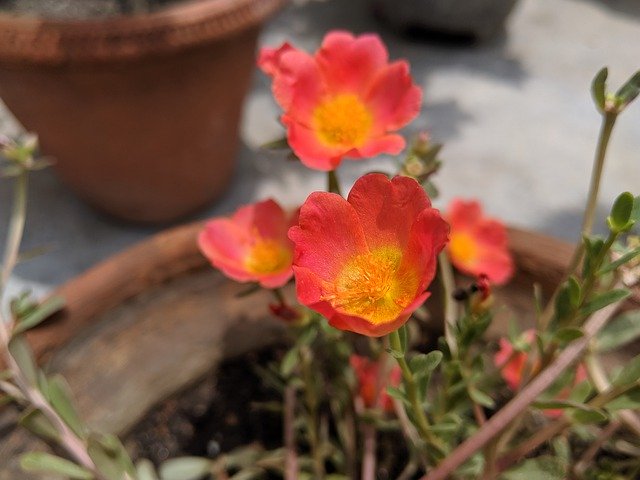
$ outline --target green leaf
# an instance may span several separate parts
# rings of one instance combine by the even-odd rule
[[[615,233],[622,233],[628,231],[633,225],[633,221],[631,220],[634,203],[634,196],[628,192],[624,192],[617,197],[614,203],[607,221],[610,230]]]
[[[616,93],[616,104],[623,108],[632,102],[640,93],[640,71],[637,71]]]
[[[640,386],[637,386],[627,391],[610,402],[605,406],[606,410],[610,412],[615,412],[620,410],[631,409],[635,410],[640,409]]]
[[[597,274],[599,277],[614,270],[632,260],[640,254],[640,247],[639,247],[629,252],[626,253],[616,260],[607,264],[600,269]]]
[[[580,311],[580,316],[588,316],[597,311],[598,311],[607,306],[622,300],[628,297],[631,293],[626,289],[616,289],[607,291],[597,295],[588,302]]]
[[[628,390],[618,397],[610,401],[605,407],[609,412],[616,412],[620,410],[635,410],[640,409],[640,386],[636,386]]]
[[[565,480],[566,476],[565,468],[557,458],[546,455],[526,460],[515,467],[503,473],[499,478],[501,480]]]
[[[640,379],[640,355],[636,355],[632,360],[628,361],[617,376],[613,379],[612,384],[616,386],[623,386],[632,384],[636,382]]]
[[[610,418],[605,411],[599,409],[595,409],[587,410],[580,409],[572,412],[571,416],[574,421],[581,424],[588,424],[601,423],[606,421]]]
[[[606,82],[608,75],[608,68],[604,67],[598,72],[593,80],[591,89],[593,98],[596,105],[599,111],[604,112],[605,108],[606,96]]]
[[[583,403],[570,400],[552,399],[547,400],[539,400],[535,401],[532,405],[536,408],[543,410],[552,409],[571,409],[587,411],[592,411],[595,409],[590,406]]]
[[[147,459],[140,459],[136,464],[136,468],[137,480],[160,480],[157,474],[154,466],[152,462]]]
[[[316,339],[318,331],[317,328],[313,327],[311,328],[307,328],[305,332],[301,334],[299,338],[297,343],[301,345],[308,345],[312,344],[315,339]]]
[[[15,329],[14,327],[13,336],[24,332],[36,326],[64,307],[65,301],[60,297],[53,297],[48,299],[39,306],[32,312],[17,323]]]
[[[89,455],[102,475],[107,480],[120,480],[128,473],[133,475],[135,471],[128,456],[124,450],[119,444],[119,441],[112,436],[108,435],[94,435],[89,438],[87,451]]]
[[[398,400],[406,402],[407,400],[406,394],[402,389],[395,387],[389,386],[386,390],[389,396]]]
[[[160,476],[162,480],[198,480],[211,472],[212,464],[211,460],[205,458],[195,457],[181,457],[164,462],[160,468]]]
[[[292,348],[286,353],[281,362],[279,371],[282,376],[287,377],[291,375],[291,374],[298,364],[299,360],[299,348]]]
[[[94,477],[92,472],[68,460],[43,452],[31,452],[20,456],[20,465],[22,469],[28,472],[33,472],[62,475],[74,480],[92,480]]]
[[[576,277],[572,275],[567,280],[567,285],[569,293],[569,296],[571,304],[574,308],[578,308],[581,298],[581,286],[579,282]]]
[[[37,308],[37,304],[31,297],[31,291],[23,291],[16,297],[11,300],[10,305],[11,312],[14,317],[21,318],[27,315],[33,311]]]
[[[425,354],[415,354],[410,360],[409,364],[412,372],[417,375],[422,375],[431,373],[438,367],[443,357],[442,352],[435,350]]]
[[[27,380],[32,386],[36,386],[38,383],[38,377],[36,364],[31,350],[25,338],[18,336],[12,338],[9,343],[9,351]]]
[[[259,480],[264,478],[265,472],[263,468],[257,467],[247,467],[231,476],[228,480]],[[313,480],[314,477],[310,474],[299,472],[298,475],[298,480]]]
[[[457,432],[460,428],[459,424],[451,422],[443,422],[432,425],[429,430],[438,435],[445,434],[449,434]]]
[[[479,390],[475,386],[471,386],[468,391],[471,398],[474,402],[478,404],[486,407],[491,408],[495,407],[495,403],[493,399],[487,394]]]
[[[48,386],[49,385],[48,391],[51,404],[60,416],[65,422],[80,438],[84,438],[85,434],[85,428],[78,414],[73,402],[69,387],[65,379],[59,374],[49,378]]]
[[[390,348],[386,348],[386,350],[393,358],[397,359],[404,358],[404,353],[401,352],[397,350]]]
[[[583,404],[589,398],[592,393],[593,389],[591,384],[587,379],[574,386],[569,395],[569,400]]]
[[[561,288],[558,293],[556,297],[555,304],[555,311],[557,320],[561,321],[569,318],[574,310],[574,307],[572,306],[571,293],[570,288],[566,282]]]
[[[580,328],[572,327],[565,327],[560,329],[555,333],[555,337],[556,341],[562,345],[565,345],[577,339],[583,337],[584,333]]]
[[[56,429],[40,410],[34,409],[26,411],[19,420],[19,424],[37,436],[46,440],[52,440],[57,441],[59,438],[59,434]]]
[[[622,314],[611,321],[603,328],[596,338],[595,347],[599,352],[604,352],[613,350],[628,344],[632,342],[640,337],[640,310],[634,310]]]

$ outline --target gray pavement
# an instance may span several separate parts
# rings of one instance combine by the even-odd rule
[[[428,128],[436,140],[446,143],[442,156],[446,162],[438,180],[443,195],[436,203],[442,207],[454,196],[479,197],[488,211],[510,223],[568,239],[576,239],[600,119],[590,101],[589,84],[596,71],[604,65],[610,66],[610,84],[616,87],[640,67],[640,3],[635,0],[520,0],[504,35],[484,45],[456,45],[399,36],[373,20],[366,0],[328,0],[294,4],[269,23],[260,39],[262,44],[275,45],[286,39],[305,49],[314,50],[327,30],[341,28],[359,32],[377,31],[388,45],[392,58],[404,57],[410,61],[416,82],[424,87],[424,113],[406,129],[406,134]],[[49,253],[20,265],[11,281],[12,292],[27,286],[42,294],[111,254],[159,230],[116,223],[85,206],[57,180],[51,170],[32,175],[30,206],[24,249],[46,247]],[[302,202],[310,190],[324,187],[324,174],[308,171],[277,156],[257,151],[259,145],[282,135],[277,108],[271,97],[267,78],[257,72],[245,109],[238,171],[229,192],[208,210],[188,220],[227,213],[240,205],[269,195],[291,206]],[[640,194],[640,102],[622,115],[613,137],[600,203],[603,212],[619,192],[627,190]],[[345,188],[361,173],[374,168],[392,171],[393,159],[383,158],[366,162],[349,162],[339,172]],[[11,187],[7,181],[0,181],[0,238],[6,227]],[[3,113],[0,117],[0,132],[14,131],[18,127]]]

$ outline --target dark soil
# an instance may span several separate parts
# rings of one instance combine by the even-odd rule
[[[171,4],[177,3],[186,0],[0,0],[0,11],[18,15],[26,15],[52,19],[76,20],[96,18],[104,18],[122,15],[146,13],[156,11]]]
[[[211,374],[196,385],[161,403],[136,426],[127,437],[125,443],[133,458],[148,458],[157,465],[170,458],[187,455],[205,456],[212,458],[240,447],[252,444],[271,451],[282,446],[283,438],[281,412],[267,406],[281,403],[281,394],[265,384],[256,372],[256,365],[265,366],[275,360],[279,360],[285,352],[284,347],[272,347],[235,358],[222,363],[216,374]],[[407,452],[397,446],[404,444],[398,431],[387,431],[378,435],[379,457],[378,480],[385,480],[397,477],[408,460]],[[306,446],[300,446],[301,452]],[[326,408],[325,415],[330,415]],[[328,474],[331,469],[328,463]]]
[[[281,349],[271,348],[266,350],[255,352],[224,362],[216,375],[210,375],[197,385],[162,403],[136,426],[127,439],[128,450],[135,456],[148,458],[157,464],[169,458],[184,455],[193,455],[214,457],[221,452],[228,452],[238,447],[258,442],[268,449],[280,447],[282,443],[281,414],[266,410],[261,404],[281,400],[278,392],[264,385],[255,372],[254,365],[265,365],[280,355]]]

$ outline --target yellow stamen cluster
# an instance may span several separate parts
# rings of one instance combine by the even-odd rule
[[[264,274],[275,273],[284,270],[290,264],[292,256],[291,251],[277,241],[272,239],[267,239],[259,238],[255,242],[250,250],[249,254],[245,259],[245,266],[248,271],[255,274]]]
[[[351,261],[346,264],[336,279],[333,292],[324,298],[334,307],[350,315],[358,316],[374,324],[380,324],[390,322],[396,319],[415,297],[418,286],[418,279],[414,272],[406,271],[401,271],[402,252],[396,247],[382,247],[368,253],[355,256]]]
[[[313,123],[321,141],[329,146],[356,147],[361,146],[369,135],[373,122],[372,116],[368,109],[355,94],[339,94],[320,104],[315,110],[313,116]]]

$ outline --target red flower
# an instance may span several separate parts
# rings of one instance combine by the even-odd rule
[[[298,226],[290,228],[289,236],[295,244],[294,267],[298,299],[303,304],[325,316],[334,327],[371,336],[382,336],[400,327],[430,294],[426,290],[434,276],[437,262],[436,257],[447,241],[448,227],[437,210],[433,209],[422,187],[414,180],[407,177],[397,177],[392,180],[381,174],[368,174],[358,179],[346,200],[337,194],[321,192],[312,193],[301,208]]]
[[[501,376],[512,391],[516,391],[520,389],[523,378],[525,365],[527,364],[530,352],[526,351],[516,351],[514,347],[508,339],[504,338],[500,338],[499,343],[499,350],[494,357],[494,365],[500,369]],[[584,365],[579,364],[574,377],[573,386],[575,386],[587,379],[587,374]],[[531,346],[535,340],[535,330],[531,329],[522,333],[522,339],[525,344]],[[548,418],[554,418],[563,414],[563,409],[544,409],[543,412]],[[557,400],[565,400],[570,396],[572,388],[568,386],[562,389],[556,397]],[[530,368],[534,371],[539,368],[539,361],[535,360],[530,364]]]
[[[273,200],[268,200],[241,207],[229,218],[216,218],[208,222],[198,238],[200,250],[211,262],[216,267],[229,277],[240,282],[259,282],[264,288],[275,288],[284,285],[292,276],[293,245],[287,237],[288,228],[297,221],[297,214],[288,217],[281,207]]]
[[[380,407],[387,412],[393,412],[394,408],[393,401],[386,392],[387,386],[392,386],[397,387],[400,383],[402,374],[399,366],[395,363],[389,370],[387,377],[379,379],[380,362],[374,361],[366,357],[353,354],[350,358],[350,364],[353,369],[357,379],[359,388],[358,393],[366,408],[373,408]]]
[[[422,96],[420,88],[412,83],[407,61],[388,62],[388,52],[377,35],[367,34],[356,37],[347,32],[335,31],[327,34],[318,52],[312,56],[285,43],[277,49],[265,48],[261,50],[258,64],[262,70],[273,78],[272,90],[275,98],[284,111],[282,121],[287,128],[288,143],[305,165],[311,168],[326,171],[335,169],[345,156],[356,159],[376,156],[382,153],[397,154],[405,147],[405,141],[401,136],[393,133],[411,121],[419,112]]]
[[[494,218],[483,217],[482,206],[476,201],[466,201],[459,199],[454,199],[449,206],[447,217],[451,227],[450,242],[447,249],[451,261],[456,268],[465,273],[475,276],[486,275],[490,281],[496,284],[506,283],[512,275],[514,269],[512,257],[508,249],[508,240],[505,225]]]
[[[500,370],[501,375],[509,388],[514,391],[518,390],[521,384],[525,365],[526,365],[529,353],[524,351],[516,351],[510,341],[505,338],[499,338],[499,350],[494,357],[494,363]],[[535,340],[535,330],[531,329],[523,332],[522,337],[525,344],[531,346]],[[536,365],[531,365],[530,368],[536,368]]]

